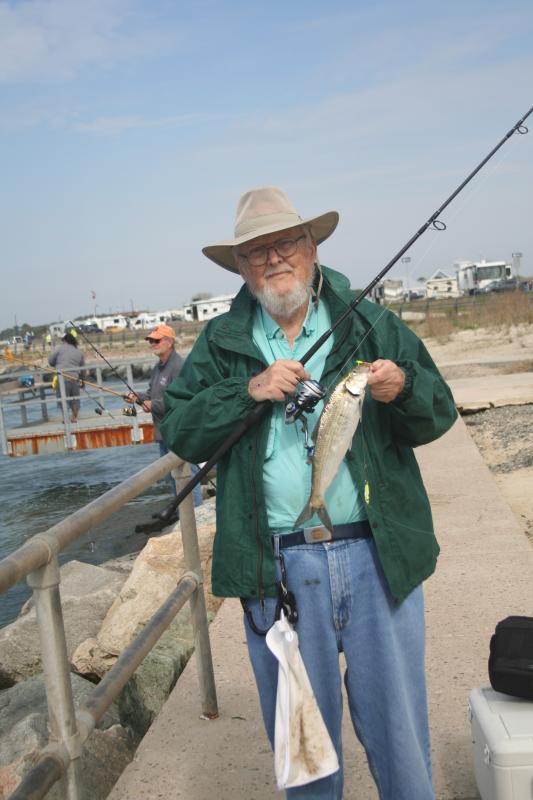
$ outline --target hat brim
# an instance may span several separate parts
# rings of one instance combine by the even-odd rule
[[[285,226],[278,223],[258,229],[232,240],[219,243],[211,246],[207,246],[202,249],[203,254],[218,265],[236,274],[240,274],[234,257],[233,248],[239,245],[264,235],[305,225],[309,226],[317,245],[321,244],[333,233],[339,222],[339,214],[335,211],[329,211],[319,216],[302,220],[295,225]]]

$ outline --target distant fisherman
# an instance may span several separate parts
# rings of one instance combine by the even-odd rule
[[[165,394],[168,411],[161,428],[169,447],[186,460],[207,461],[258,401],[272,401],[272,412],[248,431],[218,463],[217,526],[212,565],[212,585],[215,595],[242,597],[248,646],[269,740],[274,742],[278,662],[266,645],[264,634],[275,618],[280,575],[295,597],[298,619],[295,626],[305,667],[342,767],[334,774],[287,791],[287,797],[338,800],[343,796],[341,732],[342,703],[339,652],[344,651],[349,708],[382,800],[433,800],[424,665],[424,614],[421,582],[434,572],[439,549],[433,531],[430,507],[412,448],[439,438],[457,418],[452,396],[421,341],[392,313],[364,300],[303,368],[299,360],[343,312],[354,296],[344,275],[320,265],[316,248],[334,232],[339,218],[334,210],[306,220],[299,216],[284,192],[276,187],[247,191],[238,204],[234,238],[203,249],[204,254],[220,266],[241,276],[245,282],[228,312],[210,321],[199,337],[180,374]],[[325,496],[334,535],[314,515],[298,531],[293,528],[312,491],[305,437],[300,424],[284,423],[284,400],[309,376],[331,391],[357,359],[370,362],[361,420]],[[310,433],[318,418],[321,404],[307,419]],[[354,251],[348,261],[356,263]]]
[[[72,376],[79,376],[79,368],[85,364],[85,358],[83,353],[78,348],[78,343],[76,338],[69,332],[62,337],[62,343],[55,348],[48,358],[48,363],[52,366],[57,368],[59,372],[65,372]],[[73,380],[65,378],[64,380],[67,403],[71,412],[71,422],[77,422],[80,406],[80,384],[83,385],[83,380]],[[58,381],[56,389],[57,396],[60,397],[60,382]]]
[[[159,324],[145,338],[149,345],[153,354],[158,357],[158,362],[152,369],[149,386],[146,392],[130,393],[126,396],[127,402],[134,403],[137,399],[141,401],[142,408],[146,411],[151,413],[154,426],[154,438],[158,444],[161,457],[169,452],[162,435],[160,425],[165,413],[164,392],[180,372],[184,361],[175,349],[176,334],[173,328],[166,324]],[[201,489],[199,485],[194,492],[195,505],[200,505],[202,501]],[[170,488],[173,494],[176,494],[175,482],[169,472],[167,479]]]

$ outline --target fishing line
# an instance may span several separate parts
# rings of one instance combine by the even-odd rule
[[[83,338],[100,358],[104,360],[104,361],[115,375],[121,380],[131,393],[137,397],[136,401],[140,406],[141,404],[138,398],[137,392],[131,387],[127,380],[120,375],[116,367],[113,367],[103,354],[96,347],[79,327],[75,325],[71,320],[67,324],[72,326]]]
[[[471,188],[469,193],[465,197],[463,202],[452,214],[446,223],[442,223],[446,227],[434,229],[435,233],[444,232],[463,209],[470,203],[472,199],[481,189],[488,180],[493,177],[496,171],[500,169],[503,161],[509,157],[512,150],[509,148],[500,152],[496,160],[482,177],[478,184]],[[372,324],[361,340],[354,348],[345,361],[333,379],[328,384],[325,389],[325,397],[344,370],[349,362],[357,352],[361,346],[380,321],[388,309],[384,308],[377,318]],[[429,244],[426,249],[416,262],[416,268],[417,270],[431,250],[435,247],[436,243],[440,241],[436,236]],[[415,265],[413,269],[407,272],[407,277],[412,277],[412,274],[415,270]],[[511,145],[516,147],[517,140]],[[527,128],[520,132],[527,133]]]
[[[106,412],[113,419],[117,418],[112,414],[110,410],[105,407],[97,398],[92,396],[83,384],[85,383],[83,380],[78,378],[79,388],[85,393],[92,403],[96,403],[99,409],[95,409],[96,414]],[[65,373],[59,373],[61,374],[65,377]]]
[[[32,367],[37,370],[45,372],[53,371],[62,375],[69,380],[77,381],[80,378],[49,365],[43,365],[22,360],[12,354],[9,356],[1,356],[7,361],[16,361],[25,366]],[[84,379],[84,382],[91,387],[99,389],[103,392],[125,399],[126,395],[101,385]]]
[[[469,204],[474,196],[479,193],[481,189],[488,180],[493,178],[495,174],[501,167],[504,160],[508,159],[512,151],[511,147],[516,147],[518,140],[516,139],[510,142],[509,148],[500,152],[497,157],[493,165],[489,165],[487,173],[479,179],[478,184],[473,185],[465,196],[463,202],[453,211],[446,224],[446,228],[448,228],[461,211]],[[421,264],[430,252],[440,240],[436,235],[429,244],[425,251],[419,256],[413,264],[412,269],[407,271],[407,277],[412,277]],[[435,233],[442,232],[437,230]]]
[[[430,226],[437,230],[442,231],[446,230],[446,224],[440,219],[440,215],[475,176],[515,132],[522,134],[528,133],[528,129],[523,123],[533,112],[532,106],[525,115],[510,129],[500,141],[427,220],[418,231],[417,230],[400,250],[376,276],[357,296],[349,305],[345,312],[339,317],[329,330],[325,332],[299,361],[303,366],[325,342],[339,325],[343,322],[362,300],[379,282],[423,234]]]

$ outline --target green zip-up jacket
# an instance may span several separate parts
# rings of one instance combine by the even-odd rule
[[[393,596],[398,603],[434,571],[439,550],[434,534],[430,506],[412,448],[433,441],[449,429],[457,416],[451,393],[421,341],[395,315],[383,308],[364,300],[335,332],[333,348],[328,356],[321,382],[326,387],[355,359],[373,361],[378,358],[391,359],[405,371],[406,379],[402,392],[392,404],[376,401],[366,391],[362,419],[346,456],[354,481],[362,494],[382,567]],[[208,460],[256,404],[247,389],[250,378],[267,367],[252,338],[255,301],[244,284],[228,312],[210,321],[199,337],[180,374],[165,392],[166,415],[161,427],[165,444],[182,458],[194,464]],[[271,417],[269,413],[245,434],[217,464],[217,529],[213,549],[212,584],[214,595],[244,597],[275,596],[275,570],[263,488],[262,471]],[[332,320],[337,320],[355,295],[345,276],[323,266],[324,282],[322,292],[328,303]]]

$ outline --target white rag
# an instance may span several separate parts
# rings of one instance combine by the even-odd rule
[[[279,662],[276,705],[274,760],[278,790],[304,785],[335,773],[340,768],[336,752],[322,717],[299,650],[297,634],[286,618],[282,610],[280,619],[271,627],[266,636],[266,644]]]

